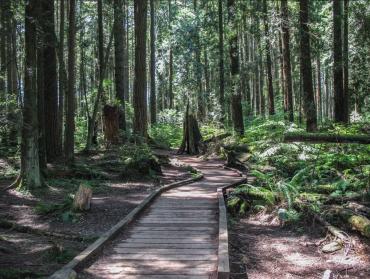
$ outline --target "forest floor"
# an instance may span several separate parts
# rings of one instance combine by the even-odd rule
[[[238,220],[234,219],[230,221],[229,233],[230,237],[229,242],[230,247],[231,279],[246,279],[303,278],[323,278],[324,272],[329,269],[332,273],[331,278],[370,278],[370,242],[356,235],[351,235],[351,245],[347,245],[345,248],[333,253],[323,253],[320,248],[322,245],[330,242],[330,237],[326,238],[326,232],[321,226],[311,223],[302,223],[291,225],[281,226],[275,213],[260,212],[242,218]]]
[[[76,165],[84,165],[89,171],[81,168],[73,173],[66,172],[64,168],[59,165],[49,166],[51,177],[47,179],[48,188],[30,193],[24,193],[14,190],[2,191],[13,181],[10,179],[0,180],[0,247],[0,278],[38,278],[52,273],[73,258],[101,234],[109,229],[126,215],[153,191],[162,185],[189,178],[191,174],[186,167],[175,160],[162,166],[163,176],[151,176],[128,180],[122,178],[119,174],[120,170],[112,167],[112,163],[107,163],[107,159],[113,163],[115,159],[114,151],[96,153],[90,157],[79,155],[76,161]],[[79,183],[88,182],[93,191],[92,205],[89,211],[82,213],[76,213],[69,210],[67,205],[66,198],[77,190]],[[97,168],[92,172],[93,166],[99,165],[99,172],[104,173],[104,177],[97,175]],[[0,165],[4,167],[9,163],[4,159],[0,159]],[[51,231],[54,235],[48,235]]]

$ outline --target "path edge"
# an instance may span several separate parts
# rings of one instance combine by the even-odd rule
[[[111,240],[120,232],[137,218],[140,213],[152,203],[154,199],[162,193],[171,189],[198,181],[203,178],[203,174],[197,169],[198,174],[197,172],[196,176],[182,181],[172,183],[161,187],[156,190],[148,196],[126,216],[110,229],[106,232],[101,235],[96,241],[91,244],[84,250],[76,256],[68,263],[48,277],[48,279],[72,279],[76,278],[77,274],[75,270],[79,268],[100,251],[107,242]]]
[[[218,279],[229,279],[230,275],[229,251],[228,236],[228,230],[227,223],[228,225],[227,216],[227,210],[224,198],[224,194],[226,190],[248,182],[248,177],[244,174],[237,170],[229,167],[225,168],[226,169],[233,171],[237,173],[241,176],[241,180],[222,187],[217,188],[217,192],[219,207],[219,230],[218,241],[219,239],[218,248],[217,276]]]

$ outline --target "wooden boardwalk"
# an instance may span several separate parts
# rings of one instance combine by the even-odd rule
[[[188,278],[201,279],[215,278],[217,271],[218,223],[218,209],[217,188],[240,180],[236,173],[220,168],[220,162],[212,161],[207,162],[206,166],[193,158],[184,157],[183,161],[200,169],[204,175],[203,180],[164,192],[151,204],[139,218],[108,247],[104,251],[103,255],[83,271],[79,273],[78,278],[160,278],[186,279]]]

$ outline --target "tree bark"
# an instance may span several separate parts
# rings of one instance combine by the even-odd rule
[[[293,106],[292,80],[291,73],[290,50],[290,42],[289,25],[288,4],[287,0],[281,0],[281,19],[282,47],[283,61],[284,81],[285,83],[284,88],[286,104],[286,108],[288,115],[288,119],[291,123],[294,121]]]
[[[205,108],[203,91],[202,82],[202,66],[203,66],[201,62],[201,48],[199,32],[200,32],[200,26],[199,13],[198,9],[197,0],[194,0],[194,12],[196,15],[195,39],[195,76],[197,85],[197,89],[196,92],[198,109],[197,114],[199,121],[203,121],[205,116]]]
[[[25,68],[23,118],[21,153],[21,167],[20,178],[19,180],[21,188],[25,189],[29,189],[41,187],[43,184],[42,177],[39,166],[38,145],[38,131],[37,108],[37,70],[37,49],[36,45],[37,41],[36,37],[37,35],[36,27],[37,15],[37,0],[31,0],[26,3],[25,10]]]
[[[218,24],[219,38],[219,47],[218,45],[219,51],[219,103],[221,110],[221,122],[225,121],[225,99],[224,95],[225,95],[224,67],[224,36],[223,15],[223,0],[218,0],[218,20],[219,26]]]
[[[263,0],[263,13],[264,17],[265,33],[266,54],[266,68],[267,72],[268,88],[269,111],[269,115],[271,115],[275,114],[274,95],[273,86],[272,69],[272,65],[270,49],[269,30],[268,21],[267,8],[267,4],[266,0]]]
[[[343,88],[343,60],[342,45],[342,9],[341,0],[333,0],[333,56],[334,60],[333,69],[334,95],[334,118],[335,122],[339,122],[346,123],[347,118],[345,114],[345,109],[343,108],[347,105],[345,102],[345,98]]]
[[[5,98],[6,82],[5,78],[6,74],[6,41],[7,43],[6,36],[6,22],[5,18],[6,1],[2,1],[0,2],[1,29],[0,36],[1,40],[0,47],[0,61],[1,59],[0,68],[0,92],[4,92],[4,100]]]
[[[228,17],[230,29],[233,31],[229,39],[230,62],[232,89],[231,103],[232,109],[232,118],[235,132],[240,135],[244,135],[244,128],[242,107],[241,100],[241,95],[239,85],[239,77],[240,71],[239,66],[238,43],[237,29],[236,14],[236,9],[235,0],[228,0],[227,4],[229,19]]]
[[[150,115],[151,125],[156,124],[157,117],[156,108],[156,80],[155,82],[156,74],[156,56],[155,52],[156,50],[155,45],[156,41],[155,32],[155,5],[154,0],[150,0],[150,15],[151,19],[150,32],[150,50],[151,48],[150,55],[150,80],[151,84],[150,99]]]
[[[58,96],[57,73],[56,46],[54,7],[54,1],[43,0],[41,6],[42,7],[41,18],[44,42],[43,47],[44,78],[43,79],[44,84],[43,86],[45,102],[45,117],[48,121],[45,121],[45,133],[46,155],[47,161],[50,162],[54,161],[57,157],[61,155],[59,146],[60,142],[57,131],[58,123]]]
[[[350,121],[349,116],[350,118],[350,108],[349,87],[349,76],[348,55],[348,26],[349,6],[349,2],[348,0],[344,0],[343,28],[343,89],[344,101],[343,112],[345,116],[345,123],[349,123]]]
[[[133,130],[135,134],[144,138],[145,140],[147,137],[147,109],[146,86],[146,51],[147,11],[147,0],[134,0],[134,4],[135,42],[136,42],[135,49],[135,65],[134,88],[134,96],[133,100],[134,112],[134,121]]]
[[[317,83],[316,98],[317,116],[319,120],[322,120],[323,116],[323,109],[322,90],[322,84],[321,77],[322,79],[321,68],[320,53],[318,53],[316,58],[317,74]]]
[[[64,41],[65,11],[65,0],[60,0],[60,11],[59,34],[58,56],[59,78],[59,86],[58,105],[59,103],[58,110],[58,125],[57,130],[59,142],[58,145],[59,148],[58,153],[61,154],[63,153],[63,137],[64,109],[65,105],[64,101],[66,81],[67,79],[65,71],[64,54]]]
[[[68,81],[68,86],[66,98],[66,119],[65,140],[65,144],[64,148],[65,152],[65,157],[67,164],[74,164],[74,143],[75,121],[75,46],[76,42],[75,37],[76,30],[75,11],[75,0],[69,0],[69,18],[68,41],[68,74],[69,72]]]
[[[309,0],[300,0],[300,55],[301,53],[300,60],[301,58],[300,65],[301,69],[303,90],[304,110],[306,117],[306,129],[309,133],[317,130],[317,119],[313,88],[312,81],[312,69],[311,60],[309,26]]]
[[[125,32],[123,23],[124,19],[123,12],[123,0],[114,0],[114,35],[115,57],[115,81],[116,97],[120,102],[119,108],[120,106],[119,128],[126,131],[125,106],[125,95],[129,92],[125,92],[125,88],[124,81],[125,83],[124,68],[124,63],[125,39],[123,35]]]
[[[168,106],[166,101],[164,100],[165,107],[170,107],[168,108],[172,109],[174,108],[174,104],[173,85],[173,50],[172,43],[170,38],[169,52],[169,70],[168,97]],[[168,0],[168,8],[169,20],[168,25],[169,23],[169,30],[170,36],[171,38],[172,37],[172,4],[171,0]]]

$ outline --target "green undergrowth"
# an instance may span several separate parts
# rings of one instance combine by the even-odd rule
[[[15,279],[34,278],[42,278],[46,275],[45,274],[34,272],[27,269],[21,268],[23,269],[15,268],[0,268],[0,278],[5,279]]]
[[[272,208],[276,205],[287,210],[287,218],[296,220],[299,215],[294,213],[297,203],[303,202],[308,203],[312,210],[319,212],[324,201],[330,198],[337,198],[350,197],[359,193],[364,193],[364,198],[369,190],[370,180],[370,146],[362,144],[335,144],[331,143],[315,144],[301,142],[297,143],[283,143],[283,137],[285,132],[303,132],[303,129],[294,124],[289,124],[275,119],[267,120],[258,119],[248,124],[244,136],[240,138],[232,137],[224,141],[230,144],[247,144],[250,153],[245,163],[251,175],[256,177],[256,181],[251,185],[246,184],[238,187],[228,198],[228,206],[233,215],[243,215],[250,210],[257,210]],[[331,134],[361,135],[364,122],[346,126],[328,124],[319,131]]]
[[[134,178],[146,176],[149,177],[153,177],[161,173],[161,168],[159,160],[153,153],[149,146],[145,144],[125,144],[120,149],[120,159],[123,163],[123,166],[121,174],[122,178]]]

